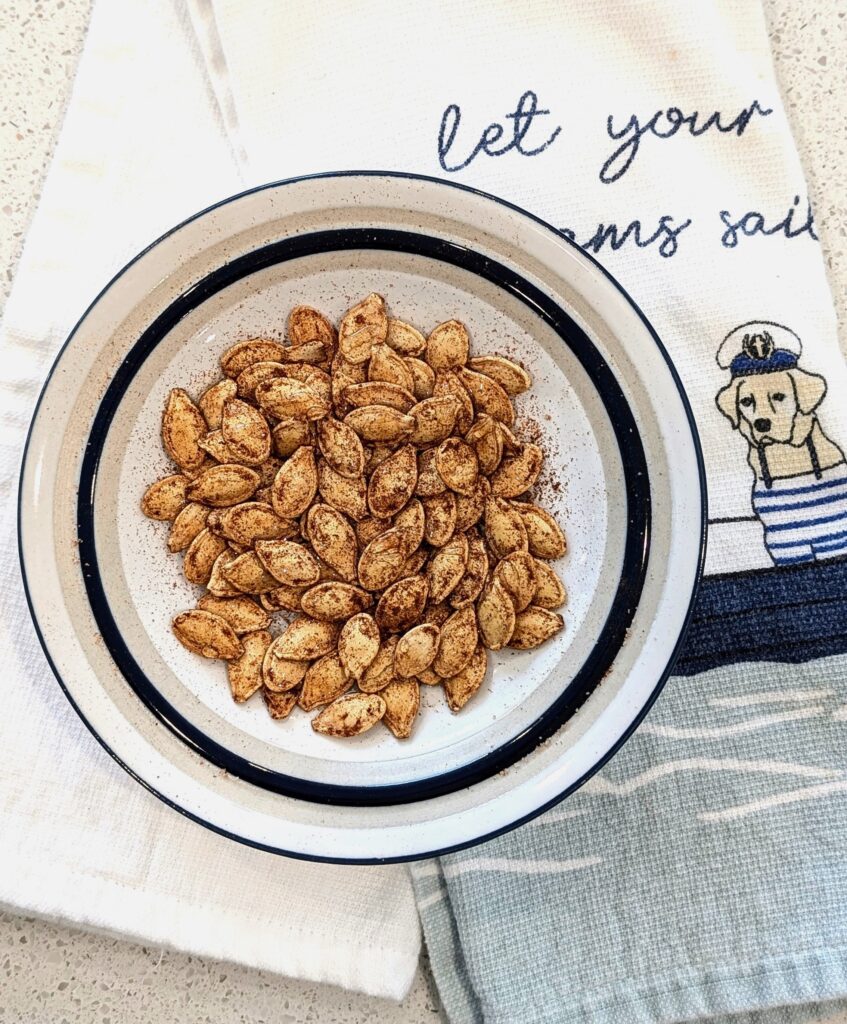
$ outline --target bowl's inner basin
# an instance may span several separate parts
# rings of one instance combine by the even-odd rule
[[[97,557],[107,599],[120,633],[151,686],[205,735],[253,763],[303,779],[358,787],[410,782],[437,775],[474,760],[525,731],[565,688],[583,663],[605,621],[620,579],[627,520],[627,506],[621,459],[610,420],[588,375],[560,337],[518,298],[468,272],[427,257],[392,252],[354,250],[303,257],[257,271],[206,300],[168,332],[140,368],[121,399],[103,448],[94,499]],[[541,444],[547,457],[534,497],[558,519],[568,537],[569,553],[555,565],[569,592],[564,631],[536,650],[489,652],[489,671],[480,691],[457,716],[449,711],[440,688],[421,686],[421,711],[410,740],[398,741],[381,725],[352,740],[335,740],[312,732],[309,715],[296,711],[283,723],[271,720],[258,694],[245,704],[235,704],[230,696],[225,665],[190,654],[173,637],[169,623],[178,612],[194,607],[203,590],[188,583],[182,573],[182,557],[166,551],[168,524],[145,519],[138,504],[150,482],[174,470],[162,449],[159,430],[166,397],[171,387],[183,387],[195,398],[221,375],[218,358],[231,343],[255,336],[282,338],[289,309],[302,303],[315,306],[336,321],[348,307],[372,290],[384,294],[391,314],[428,333],[439,321],[461,319],[469,329],[473,354],[498,353],[520,361],[533,377],[533,389],[516,399],[518,436]],[[287,619],[279,613],[270,628],[278,633]]]

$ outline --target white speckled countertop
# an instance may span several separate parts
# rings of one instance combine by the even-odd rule
[[[424,965],[409,996],[401,1005],[172,952],[167,952],[0,912],[0,1024],[158,1024],[163,1021],[266,1024],[365,1024],[432,1024],[439,1020],[436,997]],[[25,234],[35,208],[65,108],[89,16],[91,0],[0,0],[0,268],[0,308],[7,297]],[[838,310],[841,344],[847,353],[847,109],[847,9],[841,0],[764,0],[778,77],[806,171],[811,199]],[[847,1024],[847,1014],[819,1009],[808,1016],[809,1024]]]

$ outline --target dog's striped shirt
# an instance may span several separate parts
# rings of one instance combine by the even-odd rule
[[[774,479],[769,489],[757,481],[752,497],[753,506],[765,529],[765,544],[776,565],[787,565],[847,555],[847,463],[842,462],[821,472],[819,478],[810,473],[783,479]]]

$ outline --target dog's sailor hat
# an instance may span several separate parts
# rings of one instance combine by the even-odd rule
[[[735,328],[724,338],[716,357],[721,368],[730,370],[733,377],[795,368],[803,348],[799,338],[790,328],[771,321],[750,321]]]

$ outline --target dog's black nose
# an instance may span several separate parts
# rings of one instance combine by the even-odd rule
[[[758,418],[754,420],[754,428],[760,432],[766,432],[770,430],[771,426],[771,420],[766,418]]]

